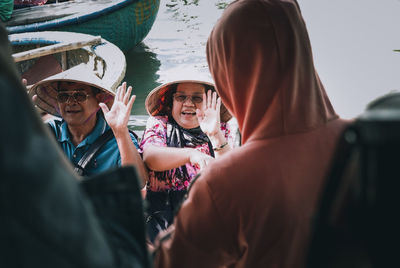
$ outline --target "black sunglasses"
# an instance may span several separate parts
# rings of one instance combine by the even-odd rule
[[[86,94],[86,92],[82,91],[62,91],[57,94],[57,101],[60,103],[64,103],[69,101],[71,97],[72,97],[75,102],[83,102],[87,100],[87,98],[91,95]]]
[[[189,98],[191,99],[192,103],[193,103],[197,104],[202,103],[203,99],[202,96],[191,95],[187,95],[176,93],[173,96],[175,101],[180,102],[184,102]]]

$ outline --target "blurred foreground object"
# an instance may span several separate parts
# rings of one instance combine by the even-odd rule
[[[382,97],[371,103],[366,111],[351,125],[343,133],[333,163],[314,223],[313,236],[309,254],[308,267],[323,267],[327,268],[334,267],[399,267],[398,251],[399,231],[400,222],[397,213],[400,202],[399,198],[400,180],[399,158],[400,146],[400,93],[394,93]]]
[[[150,267],[144,239],[144,227],[141,198],[136,173],[133,168],[117,169],[108,174],[102,174],[97,177],[83,181],[81,186],[73,172],[71,166],[40,119],[27,95],[13,62],[5,29],[0,24],[0,108],[3,115],[0,120],[4,130],[0,132],[0,169],[2,173],[0,177],[0,210],[2,214],[0,225],[0,267]]]

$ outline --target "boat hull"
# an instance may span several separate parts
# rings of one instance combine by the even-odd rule
[[[126,51],[138,44],[144,39],[150,30],[154,22],[158,12],[160,0],[129,0],[121,1],[116,1],[111,5],[107,5],[102,9],[91,12],[83,12],[83,14],[75,14],[47,21],[31,23],[23,25],[10,26],[6,28],[10,34],[26,32],[47,31],[65,31],[83,33],[93,35],[98,35],[110,42],[118,46],[121,50]],[[46,8],[46,6],[42,6],[34,8]]]
[[[32,96],[36,93],[30,90],[30,85],[34,84],[50,76],[82,64],[86,65],[87,70],[92,70],[93,74],[100,78],[104,87],[114,92],[118,85],[120,85],[125,75],[126,67],[126,61],[125,56],[121,50],[113,44],[103,39],[89,35],[80,33],[55,31],[53,32],[39,32],[25,33],[9,35],[9,39],[12,46],[13,53],[13,57],[25,51],[31,52],[33,49],[50,47],[56,44],[72,44],[78,40],[82,42],[97,39],[99,43],[95,45],[85,46],[78,48],[71,48],[71,50],[59,52],[42,57],[40,56],[17,62],[16,66],[22,77],[26,79],[28,83],[29,93]],[[55,114],[53,105],[45,108],[42,107],[46,113]]]

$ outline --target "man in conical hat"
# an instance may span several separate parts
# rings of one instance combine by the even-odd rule
[[[33,85],[29,92],[37,106],[49,114],[62,118],[62,120],[53,120],[48,123],[58,142],[67,156],[79,171],[84,175],[90,176],[114,167],[130,164],[135,166],[144,183],[148,175],[137,149],[138,143],[134,135],[128,131],[127,124],[135,96],[129,98],[132,88],[123,83],[115,92],[92,72],[84,63],[66,71],[47,78]],[[103,139],[96,153],[86,165],[85,160],[85,154],[94,147],[95,142]]]

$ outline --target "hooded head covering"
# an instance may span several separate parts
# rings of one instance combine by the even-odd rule
[[[227,108],[237,119],[242,136],[242,145],[212,162],[190,188],[188,198],[183,204],[174,222],[175,230],[171,243],[164,243],[162,249],[156,258],[155,267],[303,267],[313,213],[337,140],[345,124],[335,113],[314,68],[309,38],[297,2],[293,0],[237,0],[228,6],[210,36],[207,45],[207,53],[210,70],[215,82],[217,92]]]
[[[249,139],[268,138],[301,132],[316,128],[337,117],[314,68],[311,47],[307,31],[296,1],[235,1],[235,8],[228,7],[223,16],[211,34],[207,44],[207,56],[211,73],[215,81],[217,92],[228,109],[237,119],[242,135],[242,144]]]

